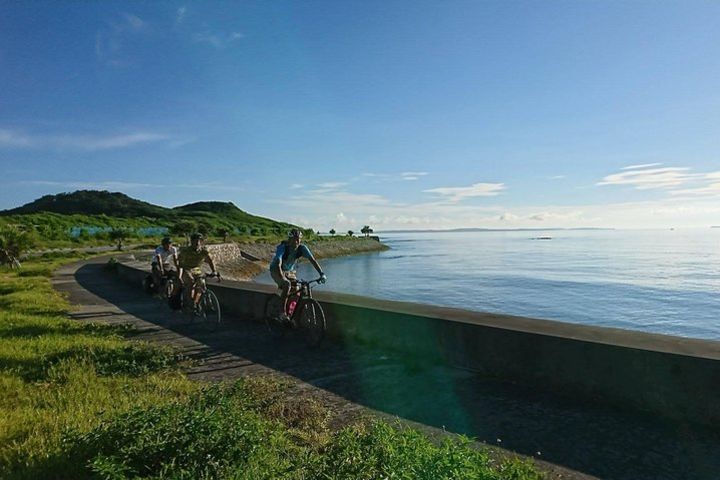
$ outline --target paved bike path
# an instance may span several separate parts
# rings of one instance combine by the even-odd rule
[[[429,364],[417,359],[400,358],[397,354],[352,344],[331,344],[311,351],[298,342],[272,340],[261,323],[226,316],[221,331],[209,334],[201,326],[183,325],[180,313],[170,312],[162,302],[123,282],[102,269],[105,259],[99,258],[62,267],[53,278],[54,287],[68,294],[73,307],[70,316],[80,321],[132,324],[137,328],[139,339],[173,345],[197,362],[186,371],[190,378],[208,381],[232,380],[248,375],[282,375],[296,380],[292,394],[312,397],[331,408],[338,426],[350,421],[363,412],[377,412],[409,420],[432,435],[443,430],[467,434],[491,445],[537,458],[551,478],[576,479],[607,478],[626,480],[695,479],[717,480],[720,467],[720,436],[685,426],[664,424],[654,419],[586,405],[548,394],[483,379],[470,372]]]

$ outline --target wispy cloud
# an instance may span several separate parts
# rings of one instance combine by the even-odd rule
[[[429,172],[413,172],[391,173],[372,173],[368,172],[361,175],[364,177],[373,178],[382,181],[412,181],[417,180],[421,177],[429,175]]]
[[[171,140],[178,141],[174,137],[164,134],[152,132],[136,132],[120,134],[96,135],[61,134],[57,135],[31,134],[8,129],[0,129],[0,147],[36,149],[61,149],[91,151],[118,149],[131,147],[139,145]]]
[[[337,190],[349,184],[346,182],[325,182],[316,185],[319,189],[324,190]]]
[[[549,177],[549,179],[554,180],[555,180],[565,179],[567,177],[564,175],[557,175]]]
[[[122,13],[109,23],[103,28],[97,31],[95,39],[95,52],[97,60],[107,66],[118,67],[123,67],[132,63],[124,53],[123,48],[128,37],[146,32],[149,28],[148,23],[136,15],[128,13]]]
[[[437,194],[446,197],[449,202],[456,203],[464,199],[474,197],[480,197],[495,196],[499,194],[505,189],[505,185],[502,183],[476,183],[467,187],[442,187],[424,190],[424,192]]]
[[[655,189],[664,189],[679,186],[698,176],[687,172],[691,169],[683,167],[649,168],[638,166],[633,169],[609,175],[603,178],[597,185],[630,185],[640,190]]]
[[[204,44],[210,45],[217,49],[222,49],[239,40],[246,36],[240,32],[222,33],[200,32],[202,33],[196,33],[193,37],[194,42]]]
[[[408,181],[412,181],[417,180],[421,177],[428,175],[428,172],[402,172],[401,175],[402,179]]]
[[[179,25],[180,24],[184,21],[187,10],[186,6],[182,6],[177,9],[176,14],[175,22]]]
[[[651,168],[662,164],[643,164],[623,168],[621,172],[604,177],[597,185],[629,185],[639,190],[661,189],[666,190],[675,197],[684,196],[720,196],[720,172],[693,173],[689,167],[675,167]]]
[[[647,164],[631,165],[624,167],[621,168],[621,170],[627,170],[640,169],[662,165],[662,163],[649,163]]]

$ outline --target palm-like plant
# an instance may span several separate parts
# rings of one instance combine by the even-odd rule
[[[23,230],[15,227],[10,227],[0,230],[0,264],[8,265],[11,268],[20,268],[19,258],[24,253],[35,245],[35,238],[32,232],[27,230]]]

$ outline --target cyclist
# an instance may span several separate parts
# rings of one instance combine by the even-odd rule
[[[180,285],[187,283],[190,287],[187,293],[189,298],[193,299],[194,304],[197,304],[201,295],[201,291],[195,291],[194,287],[198,281],[202,281],[202,272],[201,268],[203,263],[207,263],[210,267],[212,272],[211,275],[219,277],[214,264],[213,260],[204,244],[204,238],[202,234],[198,233],[193,233],[190,238],[191,242],[190,246],[186,246],[181,248],[178,255],[178,263],[179,269],[178,276],[180,280]]]
[[[275,254],[270,264],[270,269],[271,277],[282,291],[280,304],[284,305],[287,298],[290,292],[292,282],[296,280],[296,262],[303,257],[307,259],[313,266],[320,276],[320,283],[324,283],[327,279],[320,266],[308,248],[301,243],[303,235],[301,230],[293,229],[288,233],[288,239],[282,242],[277,246]],[[283,312],[278,312],[283,320],[289,320]]]
[[[160,286],[162,281],[163,277],[172,275],[179,269],[177,259],[178,252],[176,247],[172,245],[172,240],[168,237],[164,237],[161,242],[161,246],[157,247],[153,255],[151,266],[152,270],[153,281],[155,285]]]

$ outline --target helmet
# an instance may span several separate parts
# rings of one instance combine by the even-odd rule
[[[190,239],[193,240],[200,240],[204,239],[204,237],[201,233],[197,232],[190,234]]]
[[[288,238],[302,239],[303,235],[302,231],[298,229],[292,229],[288,234]]]
[[[170,237],[164,237],[161,242],[162,245],[170,245],[173,243]]]

